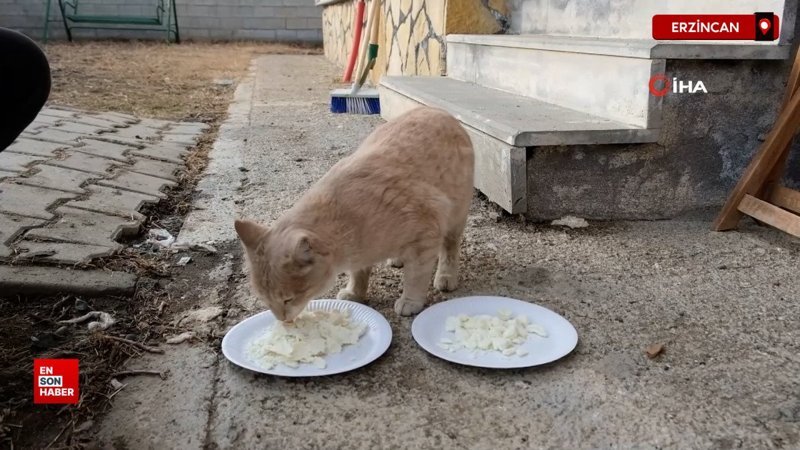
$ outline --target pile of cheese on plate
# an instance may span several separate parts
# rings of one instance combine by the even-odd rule
[[[479,351],[497,351],[506,356],[525,356],[528,352],[520,347],[528,338],[529,334],[535,334],[547,338],[547,332],[542,326],[528,321],[528,317],[521,315],[512,318],[511,312],[504,310],[499,310],[497,316],[483,315],[469,316],[465,315],[451,316],[446,319],[445,330],[453,334],[440,340],[439,345],[443,349],[454,352],[462,348],[472,352]]]
[[[268,370],[279,364],[294,368],[303,363],[309,363],[318,368],[326,368],[325,356],[340,353],[345,346],[355,344],[367,330],[367,325],[351,321],[349,310],[341,311],[333,310],[329,311],[318,310],[302,312],[292,324],[276,321],[264,336],[253,341],[248,349],[249,356]]]

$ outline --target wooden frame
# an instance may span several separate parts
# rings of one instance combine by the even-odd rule
[[[770,225],[796,237],[800,236],[800,193],[780,185],[783,176],[794,136],[800,128],[800,94],[797,90],[800,86],[800,50],[796,55],[789,79],[781,110],[775,124],[728,198],[722,210],[714,222],[713,227],[714,231],[724,231],[736,228],[743,215],[748,215],[763,223]]]

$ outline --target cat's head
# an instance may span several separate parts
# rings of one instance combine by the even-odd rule
[[[235,220],[235,229],[245,249],[250,268],[250,282],[255,293],[263,300],[278,319],[284,321],[293,321],[311,299],[329,289],[335,281],[330,253],[324,243],[311,233],[301,230],[293,229],[277,231],[248,220]]]

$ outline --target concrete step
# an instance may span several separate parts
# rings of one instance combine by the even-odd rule
[[[527,211],[527,148],[535,146],[642,143],[658,140],[658,130],[641,128],[533,99],[487,88],[470,83],[442,77],[384,77],[379,87],[382,117],[389,120],[413,108],[425,105],[446,109],[461,121],[471,138],[476,153],[475,187],[496,203],[510,213],[522,213]]]
[[[566,145],[640,143],[658,141],[658,130],[639,127],[556,105],[535,99],[505,92],[446,77],[384,77],[380,85],[383,89],[381,93],[382,109],[386,95],[401,95],[421,104],[446,109],[465,125],[507,144],[520,147]]]
[[[588,42],[571,46],[563,41],[532,36],[501,36],[453,35],[448,37],[447,54],[447,76],[451,78],[528,97],[640,128],[659,128],[661,98],[650,95],[647,84],[650,78],[665,71],[665,59],[652,59],[641,44],[634,43],[602,45]]]
[[[757,11],[762,12],[772,12],[781,17],[782,30],[780,44],[789,44],[793,34],[797,5],[797,0],[758,0],[674,0],[664,1],[642,0],[607,1],[565,0],[516,0],[510,4],[510,23],[512,32],[526,34],[543,34],[642,39],[652,38],[652,15],[659,14],[751,14]]]

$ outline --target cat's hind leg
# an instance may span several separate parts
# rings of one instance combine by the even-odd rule
[[[434,281],[434,287],[440,291],[447,292],[454,290],[458,287],[459,258],[460,250],[464,227],[463,225],[445,235],[438,259],[438,265]]]
[[[337,299],[356,301],[365,301],[368,288],[370,275],[372,268],[368,266],[367,268],[359,270],[348,272],[348,276],[349,278],[346,287],[339,291],[337,295]]]

